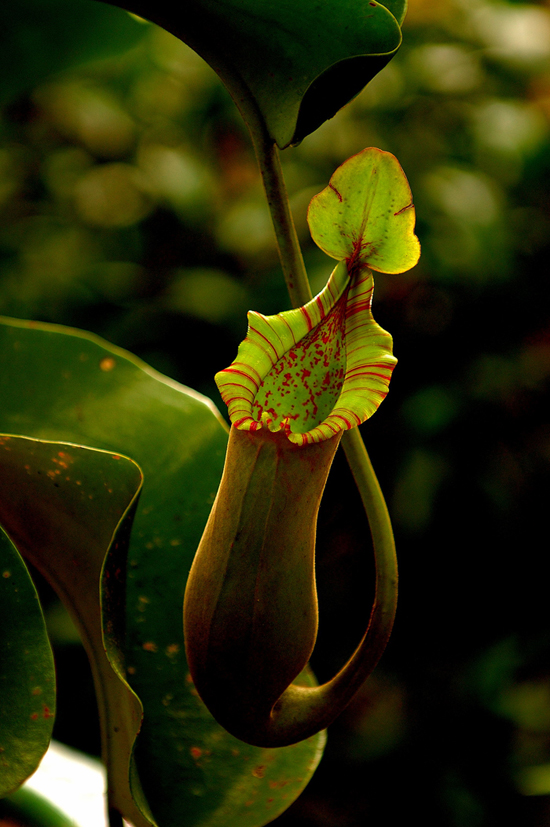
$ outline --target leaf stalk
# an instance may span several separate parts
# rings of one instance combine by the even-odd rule
[[[279,150],[265,130],[251,130],[253,141],[276,237],[279,255],[287,288],[293,307],[301,307],[313,298],[289,202],[287,191],[281,166]]]

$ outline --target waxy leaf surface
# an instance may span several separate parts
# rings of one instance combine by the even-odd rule
[[[134,790],[139,802],[141,785],[153,818],[162,827],[258,827],[276,817],[299,795],[318,763],[324,741],[323,733],[293,747],[265,750],[243,744],[219,726],[204,707],[187,675],[182,626],[182,603],[187,575],[219,484],[228,433],[214,407],[204,398],[156,373],[130,355],[89,334],[54,326],[6,320],[0,326],[0,427],[6,432],[27,434],[45,440],[65,440],[132,457],[143,471],[144,484],[135,515],[127,559],[124,550],[129,524],[122,524],[106,564],[102,597],[109,612],[105,643],[116,669],[122,673],[144,706],[143,726],[136,740]],[[129,753],[121,761],[121,771],[128,773]],[[123,572],[127,561],[126,590]]]
[[[400,164],[392,154],[375,148],[367,148],[343,163],[332,176],[328,186],[311,201],[308,212],[308,222],[313,240],[325,253],[334,258],[351,262],[359,261],[373,270],[385,273],[402,273],[416,265],[420,254],[420,245],[414,232],[415,214],[410,187]]]
[[[55,676],[53,659],[37,594],[23,560],[7,535],[0,528],[0,798],[14,791],[37,767],[48,746],[52,731],[55,709]],[[5,450],[5,441],[0,436],[0,452]]]
[[[8,435],[0,438],[0,523],[9,534],[19,551],[39,569],[62,597],[78,628],[89,657],[95,683],[106,749],[104,757],[110,773],[114,804],[139,823],[145,823],[133,804],[128,785],[128,757],[141,721],[141,704],[115,674],[106,657],[103,645],[99,599],[102,566],[109,547],[140,488],[142,479],[140,471],[134,462],[119,455],[59,442],[48,442]],[[75,697],[74,710],[79,715],[79,703]]]
[[[171,0],[117,0],[116,4],[135,12],[157,23],[190,45],[218,72],[251,128],[259,113],[272,139],[282,148],[300,141],[356,95],[391,58],[401,43],[400,25],[406,9],[406,0],[390,0],[384,4],[370,0],[275,0],[191,0],[175,3]]]

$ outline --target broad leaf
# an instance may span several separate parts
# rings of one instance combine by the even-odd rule
[[[2,436],[0,448],[0,521],[22,554],[40,570],[58,591],[78,627],[89,657],[95,683],[103,730],[104,754],[114,792],[113,803],[135,821],[137,827],[143,820],[132,802],[128,782],[128,758],[141,721],[141,706],[129,689],[117,677],[106,657],[102,639],[100,599],[100,581],[103,562],[119,526],[139,492],[142,480],[139,468],[130,460],[119,455],[59,442],[46,442],[24,437]]]
[[[256,827],[273,819],[293,801],[311,777],[321,755],[323,734],[291,747],[267,751],[246,745],[226,733],[210,716],[189,681],[183,643],[182,608],[186,578],[219,483],[228,433],[211,402],[158,374],[128,354],[88,334],[52,326],[6,320],[0,327],[0,391],[3,401],[0,417],[0,428],[47,439],[78,442],[133,457],[143,471],[145,482],[135,517],[128,556],[126,606],[123,602],[124,554],[122,546],[113,550],[106,569],[104,597],[107,607],[116,605],[106,640],[114,664],[125,676],[144,706],[143,725],[136,742],[135,765],[152,814],[160,826]]]
[[[400,23],[405,13],[406,0],[391,0],[383,4],[370,0],[301,0],[298,4],[293,0],[191,0],[175,3],[170,0],[116,0],[116,4],[135,12],[159,24],[187,43],[205,59],[222,78],[251,129],[260,114],[272,139],[282,148],[300,141],[356,95],[392,57],[401,43]]]
[[[328,186],[311,201],[308,212],[308,221],[312,238],[320,248],[331,257],[350,262],[359,261],[375,271],[386,273],[402,273],[417,263],[420,253],[420,245],[414,233],[415,214],[410,187],[400,164],[392,154],[375,148],[367,148],[343,163],[332,176]]]
[[[37,767],[49,744],[55,712],[55,675],[52,655],[36,591],[23,561],[7,535],[0,528],[0,798],[14,791]],[[0,438],[0,456],[11,449],[4,439]]]

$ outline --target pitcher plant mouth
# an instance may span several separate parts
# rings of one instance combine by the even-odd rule
[[[357,261],[349,272],[347,262],[339,262],[325,287],[314,299],[300,308],[268,317],[255,312],[248,313],[248,331],[234,362],[215,377],[233,425],[240,430],[256,431],[264,427],[272,431],[284,431],[290,441],[298,445],[323,441],[342,431],[355,427],[372,415],[386,395],[396,359],[392,353],[392,337],[374,321],[371,309],[373,289],[373,275],[366,266]]]
[[[248,313],[248,331],[234,362],[215,377],[233,425],[240,430],[256,431],[262,428],[284,432],[290,441],[299,445],[322,441],[362,423],[374,413],[387,394],[391,375],[397,361],[392,352],[392,337],[375,322],[372,314],[373,270],[385,273],[402,273],[417,263],[421,247],[414,233],[415,215],[411,192],[403,170],[394,155],[374,148],[366,148],[339,167],[324,190],[312,199],[308,212],[308,221],[313,240],[328,255],[339,260],[325,287],[316,297],[300,308],[269,316],[254,312]]]

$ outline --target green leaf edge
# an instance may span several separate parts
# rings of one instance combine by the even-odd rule
[[[112,591],[109,583],[110,577],[115,575],[116,567],[112,565],[114,556],[124,569],[127,563],[128,551],[135,513],[143,486],[144,478],[143,472],[141,485],[122,517],[114,532],[113,537],[104,557],[100,578],[100,601],[102,636],[106,656],[115,674],[133,697],[141,712],[141,722],[144,716],[144,705],[139,696],[127,680],[122,652],[116,643],[112,628],[113,614],[107,607],[110,602]],[[134,734],[128,766],[128,784],[133,801],[143,816],[153,827],[158,826],[142,788],[135,758],[136,745],[141,727],[139,727]]]
[[[307,217],[313,241],[330,257],[340,260],[359,261],[375,271],[390,274],[402,273],[416,265],[420,256],[420,243],[414,232],[416,216],[411,190],[406,176],[398,160],[392,153],[373,147],[367,147],[341,164],[333,174],[326,188],[311,199]]]
[[[131,352],[110,342],[97,334],[75,327],[49,322],[39,322],[0,315],[0,324],[10,328],[18,328],[23,330],[36,329],[47,332],[76,337],[93,343],[111,354],[131,363],[154,379],[180,392],[184,390],[186,394],[207,407],[228,434],[229,429],[225,420],[212,400],[199,392],[161,373]],[[113,452],[109,449],[105,449],[82,445],[79,447],[88,447],[92,450]],[[56,440],[43,440],[39,437],[31,437],[40,441],[58,441]],[[135,463],[139,467],[138,463],[130,457],[125,457]],[[65,442],[67,444],[78,445],[74,443]]]
[[[55,711],[55,671],[53,653],[50,645],[42,610],[37,591],[27,567],[15,544],[7,532],[0,526],[1,537],[0,541],[11,557],[10,569],[15,565],[18,570],[15,576],[24,581],[24,585],[18,586],[17,591],[25,588],[29,597],[35,601],[34,609],[35,635],[39,636],[39,644],[42,650],[42,666],[46,666],[47,674],[36,678],[36,683],[51,683],[52,694],[45,696],[48,703],[48,716],[44,718],[41,714],[38,718],[41,727],[37,734],[35,741],[36,748],[31,759],[20,763],[20,772],[13,775],[8,785],[5,772],[2,768],[6,759],[5,748],[2,744],[5,733],[0,733],[0,799],[13,794],[27,778],[31,776],[37,768],[47,749],[52,735]],[[43,705],[45,695],[40,695],[40,700],[35,700],[34,708]],[[28,741],[25,739],[25,746],[28,747]],[[10,571],[10,580],[14,573]],[[38,716],[35,708],[33,713]],[[21,686],[19,692],[24,691]],[[31,714],[29,705],[29,718]]]
[[[136,818],[138,813],[123,806],[126,788],[139,812],[149,824],[156,825],[141,789],[133,757],[141,723],[133,731],[127,765],[124,770],[113,761],[113,755],[105,743],[104,747],[107,751],[105,757],[110,789],[116,789],[116,801],[122,815],[126,818],[131,818],[137,827],[141,827]],[[111,549],[119,539],[122,532],[130,536],[133,518],[143,485],[144,475],[138,463],[130,457],[120,453],[118,457],[131,463],[138,470],[140,479],[139,485],[114,528],[109,544],[105,550],[101,571],[103,571]],[[0,437],[27,441],[31,443],[80,449],[91,453],[112,456],[114,451],[72,442],[48,439],[18,434],[1,434]],[[134,710],[130,712],[130,717],[137,716],[141,722],[143,717],[143,705],[139,697],[121,674],[117,664],[111,659],[106,649],[105,653],[113,674],[127,690],[135,706]],[[101,664],[91,665],[96,679],[101,682]],[[26,566],[17,548],[0,525],[2,531],[6,536],[15,550],[25,570]],[[102,338],[76,330],[74,332],[83,334],[83,338],[94,338],[98,343],[103,342]],[[61,331],[68,331],[64,326],[40,324],[40,328],[57,328]],[[38,765],[39,760],[21,783],[32,774]],[[20,320],[6,319],[0,316],[0,321],[14,322]],[[113,350],[118,350],[122,356],[127,352],[113,346]],[[99,692],[98,694],[99,715],[102,714]],[[98,592],[101,601],[100,582],[97,582]],[[102,722],[107,729],[107,719]],[[114,781],[117,777],[122,784]],[[106,691],[105,698],[109,697]]]

